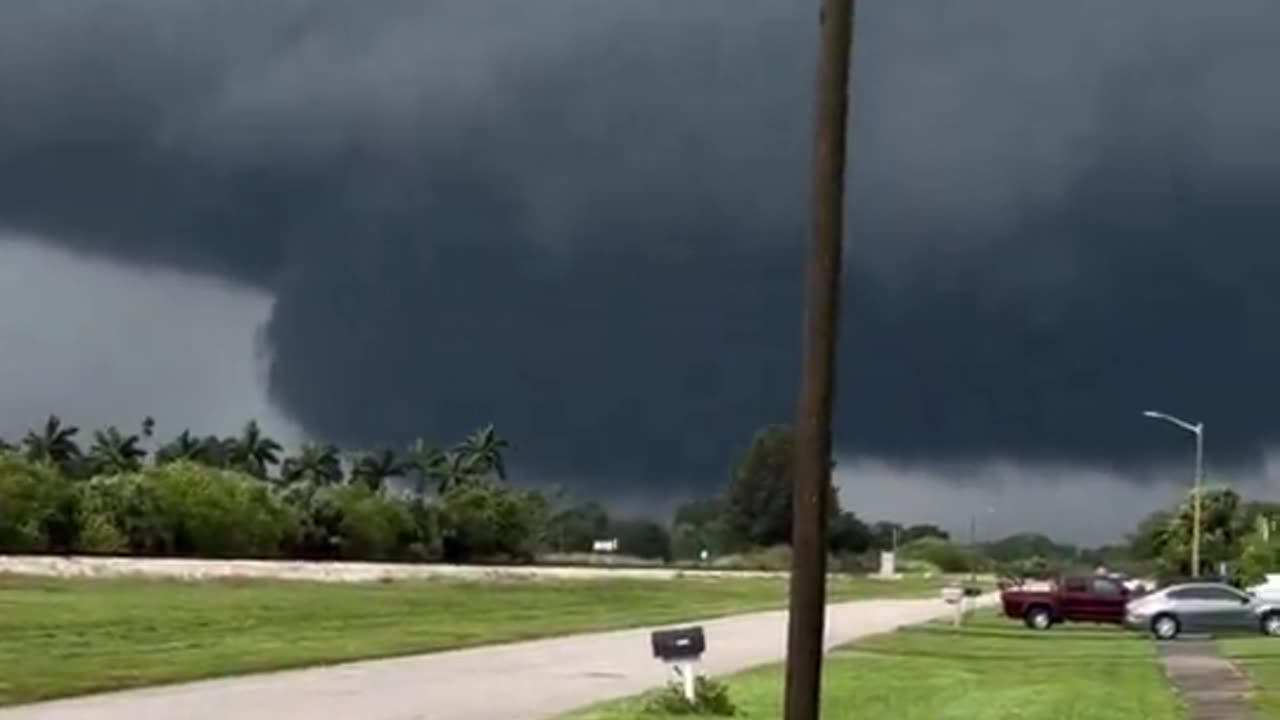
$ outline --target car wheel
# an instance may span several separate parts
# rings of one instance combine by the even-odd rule
[[[1025,615],[1024,620],[1027,627],[1036,630],[1046,630],[1050,629],[1053,623],[1052,616],[1048,608],[1042,607],[1033,607],[1028,610]]]
[[[1280,637],[1280,612],[1267,612],[1262,619],[1262,630],[1266,635],[1274,637]]]
[[[1152,631],[1156,638],[1162,640],[1171,640],[1176,638],[1180,631],[1180,624],[1176,617],[1167,614],[1158,616],[1152,620]]]

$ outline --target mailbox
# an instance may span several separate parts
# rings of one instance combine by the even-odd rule
[[[966,586],[963,591],[963,595],[966,597],[979,597],[982,593],[981,588],[974,586]]]
[[[651,636],[653,656],[666,662],[685,662],[698,659],[706,650],[706,643],[703,629],[697,625],[691,627],[654,631]]]

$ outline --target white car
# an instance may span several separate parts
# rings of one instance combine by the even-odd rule
[[[1271,601],[1280,601],[1280,574],[1268,574],[1264,582],[1247,588],[1248,592],[1261,599]]]

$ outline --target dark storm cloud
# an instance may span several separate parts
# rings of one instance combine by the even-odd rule
[[[452,437],[479,423],[495,420],[541,477],[627,478],[659,487],[695,476],[718,482],[729,454],[760,423],[789,419],[796,374],[815,11],[779,0],[467,2],[96,0],[16,4],[0,12],[0,224],[53,237],[78,251],[220,273],[273,293],[271,394],[312,433],[357,443]],[[1101,463],[1140,461],[1178,443],[1136,414],[1149,405],[1206,419],[1220,457],[1251,460],[1280,430],[1271,379],[1280,351],[1271,329],[1280,254],[1280,110],[1266,78],[1279,57],[1280,9],[1267,2],[916,2],[862,3],[855,79],[854,220],[839,411],[841,449],[888,458],[1022,458]]]

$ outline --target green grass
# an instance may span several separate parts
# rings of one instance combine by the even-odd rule
[[[1280,717],[1280,639],[1259,636],[1225,638],[1219,641],[1223,654],[1234,661],[1245,670],[1257,688],[1251,702],[1262,717]]]
[[[1117,630],[1078,626],[1058,627],[1047,633],[1034,633],[991,614],[981,614],[960,630],[942,623],[910,628],[866,639],[830,655],[824,670],[823,717],[829,720],[875,718],[894,720],[1174,720],[1184,717],[1183,710],[1161,676],[1151,641]],[[776,720],[781,714],[782,677],[778,667],[767,667],[730,678],[730,692],[742,718]],[[571,720],[658,720],[661,716],[644,713],[642,697],[579,712]]]
[[[11,704],[96,691],[366,658],[415,653],[603,629],[672,622],[780,606],[785,603],[786,582],[772,579],[597,580],[593,581],[409,582],[369,584],[323,584],[249,581],[195,582],[135,580],[61,580],[0,577],[0,704]],[[830,583],[831,596],[838,599],[917,595],[936,592],[936,586],[924,580],[886,582],[863,579],[837,579]]]

